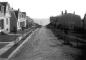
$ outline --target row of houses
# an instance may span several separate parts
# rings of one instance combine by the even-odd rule
[[[0,2],[0,31],[2,31],[6,33],[13,32],[13,31],[17,31],[21,30],[21,29],[26,27],[27,25],[27,19],[28,21],[27,17],[29,16],[26,16],[26,12],[22,12],[18,9],[19,10],[13,10],[15,9],[11,8],[9,3],[7,2]]]
[[[86,14],[85,14],[83,19],[80,19],[82,18],[78,15],[74,13],[76,12],[72,13],[67,13],[67,12],[66,10],[64,14],[62,10],[62,14],[58,16],[51,16],[50,19],[50,24],[54,25],[54,27],[63,26],[64,28],[67,27],[71,29],[77,28],[81,28],[86,29]]]

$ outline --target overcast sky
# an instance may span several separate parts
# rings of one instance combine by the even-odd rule
[[[1,1],[8,1],[10,3],[11,7],[14,7],[12,8],[16,9],[20,8],[21,11],[24,11],[28,13],[26,14],[32,18],[49,18],[51,16],[55,16],[61,14],[61,10],[62,11],[68,10],[66,11],[73,13],[75,10],[75,13],[81,16],[82,19],[86,11],[86,1],[84,0],[0,0]]]
[[[29,16],[33,18],[49,18],[51,16],[55,16],[61,13],[62,9],[64,12],[65,9],[69,11],[67,12],[71,12],[75,11],[77,15],[78,14],[82,16],[80,17],[83,17],[86,11],[86,1],[84,0],[0,0],[1,1],[8,1],[10,3],[11,7],[14,7],[12,8],[16,9],[20,8],[21,11],[26,11]]]

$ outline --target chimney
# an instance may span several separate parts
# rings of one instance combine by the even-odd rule
[[[85,28],[85,25],[86,13],[84,14],[83,23],[83,28]]]
[[[63,16],[63,12],[62,10],[62,14]]]
[[[74,14],[75,16],[75,12],[74,10]]]
[[[19,11],[20,11],[19,7],[18,10]]]
[[[67,14],[67,10],[65,10],[65,14]]]
[[[13,11],[13,8],[12,9]]]
[[[86,17],[86,12],[85,15]]]

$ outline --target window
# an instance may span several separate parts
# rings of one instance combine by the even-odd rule
[[[8,31],[8,27],[6,30]]]
[[[3,29],[4,27],[4,19],[1,19],[0,22],[0,28]]]
[[[24,27],[25,26],[25,22],[20,22],[20,27]]]
[[[19,21],[18,23],[18,27],[20,25]]]
[[[8,17],[6,20],[6,24],[8,24]]]
[[[0,12],[1,10],[1,5],[0,7]]]
[[[23,16],[23,14],[21,14],[21,19]]]
[[[4,6],[1,6],[1,13],[5,12],[4,11]]]

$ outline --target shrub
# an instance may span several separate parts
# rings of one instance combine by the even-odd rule
[[[0,33],[2,35],[6,35],[6,32],[5,34],[2,30]]]
[[[11,32],[17,33],[17,28],[15,27],[13,27],[13,31]]]

